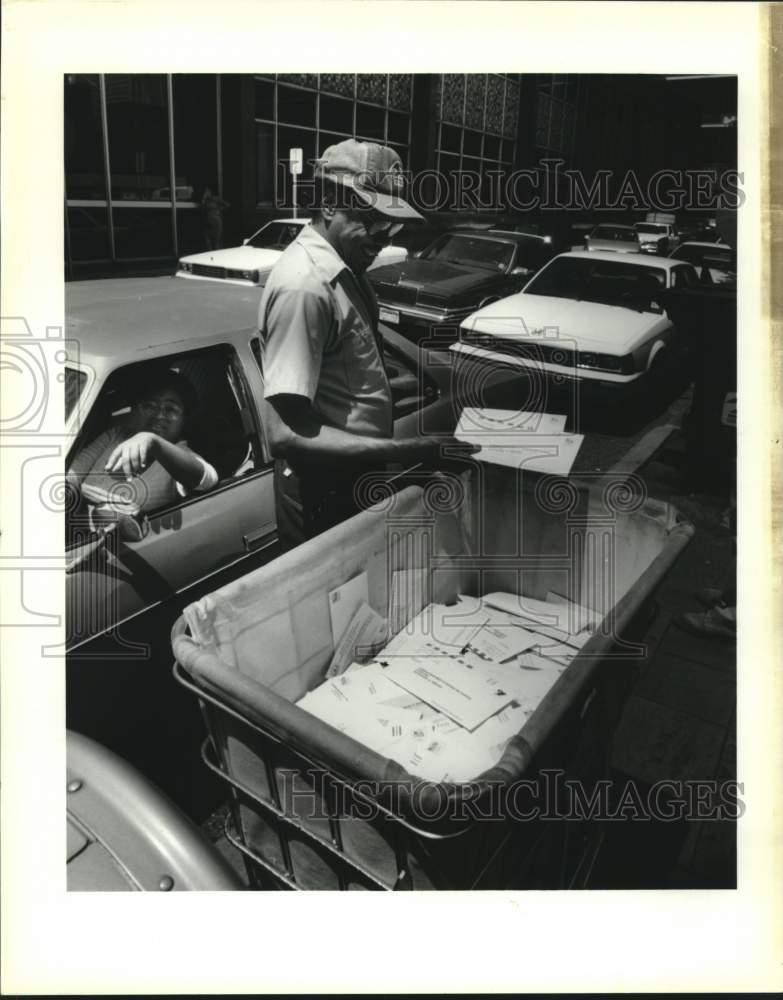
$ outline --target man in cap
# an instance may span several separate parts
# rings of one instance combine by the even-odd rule
[[[349,139],[327,148],[316,164],[314,188],[318,214],[286,250],[270,274],[260,304],[259,317],[267,442],[275,459],[275,483],[278,532],[285,551],[359,511],[354,484],[364,473],[383,470],[388,462],[405,466],[421,462],[432,464],[440,457],[442,440],[421,437],[393,440],[393,399],[383,360],[376,298],[364,272],[406,221],[425,221],[402,197],[402,163],[396,152],[388,147]]]

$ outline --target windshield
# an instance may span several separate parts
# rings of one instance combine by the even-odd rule
[[[249,238],[247,245],[257,248],[284,249],[299,235],[302,230],[303,226],[295,223],[287,223],[271,222]]]
[[[663,312],[660,295],[666,286],[666,273],[664,269],[618,262],[598,261],[576,257],[559,257],[550,264],[524,288],[524,293],[596,302],[624,307],[640,311]]]
[[[450,235],[443,237],[422,253],[421,259],[461,265],[494,271],[506,270],[511,261],[514,249],[512,244],[496,240],[477,238],[466,235]]]
[[[640,223],[635,225],[635,230],[640,233],[649,234],[660,234],[666,232],[666,227],[662,224]]]
[[[592,238],[601,239],[622,240],[635,241],[635,231],[629,227],[599,226],[592,232]]]
[[[68,419],[82,391],[87,378],[86,374],[75,369],[66,367],[65,372],[64,392],[65,406],[65,418]]]

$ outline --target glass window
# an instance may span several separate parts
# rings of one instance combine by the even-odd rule
[[[270,81],[256,79],[254,84],[255,100],[255,118],[274,120],[274,83]]]
[[[459,153],[461,140],[461,130],[457,127],[445,124],[441,124],[441,133],[440,148],[445,151]]]
[[[320,95],[320,112],[319,127],[325,130],[344,133],[349,136],[353,134],[353,102],[330,96]]]
[[[66,367],[64,372],[65,376],[64,389],[65,411],[66,420],[70,415],[79,398],[87,379],[86,373],[77,370],[72,368]]]
[[[68,207],[67,214],[66,250],[70,250],[71,259],[75,261],[94,261],[110,259],[110,248],[107,219],[109,214],[104,206],[94,208],[80,207]]]
[[[105,76],[112,198],[116,200],[148,200],[161,197],[162,190],[170,187],[169,143],[166,80],[163,75],[126,74]]]
[[[405,114],[396,113],[390,111],[388,115],[388,141],[393,142],[407,144],[409,139],[409,127],[410,117]]]
[[[494,271],[507,269],[514,252],[514,245],[500,241],[459,235],[445,235],[422,255],[422,259],[439,261]]]
[[[258,203],[271,203],[274,199],[275,167],[274,126],[270,124],[258,124],[256,126],[256,197]]]
[[[217,157],[216,81],[215,75],[197,74],[177,75],[172,76],[174,115],[174,156],[176,172],[177,201],[199,201],[205,188],[209,187],[215,194],[218,190]]]
[[[386,113],[383,109],[366,105],[356,104],[356,129],[357,135],[366,137],[371,141],[383,141],[385,137],[385,119]]]
[[[278,121],[282,123],[314,127],[316,118],[316,95],[311,92],[278,85]]]
[[[64,128],[66,196],[71,199],[106,199],[105,169],[99,79],[98,75],[69,74],[65,76],[64,91]]]
[[[179,257],[209,249],[206,243],[201,212],[196,208],[184,208],[177,209],[177,241]]]
[[[465,129],[463,143],[463,153],[467,155],[476,156],[480,156],[482,147],[482,138],[481,133]]]
[[[115,206],[113,210],[113,222],[116,257],[134,259],[156,257],[169,257],[173,255],[172,229],[172,218],[171,211],[165,204],[159,207],[139,208]]]

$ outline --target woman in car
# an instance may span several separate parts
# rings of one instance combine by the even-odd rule
[[[197,408],[195,392],[187,379],[175,371],[164,370],[138,382],[131,398],[131,410],[126,421],[105,431],[77,454],[68,472],[68,479],[81,491],[83,498],[97,506],[104,497],[107,504],[130,505],[141,511],[151,511],[168,505],[191,492],[208,490],[218,483],[217,470],[187,445],[187,430],[192,427]]]

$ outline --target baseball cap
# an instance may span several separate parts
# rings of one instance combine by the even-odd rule
[[[354,192],[358,199],[385,216],[403,221],[426,221],[402,196],[404,179],[402,162],[398,154],[388,146],[348,139],[327,148],[315,163],[315,175],[342,185]]]

